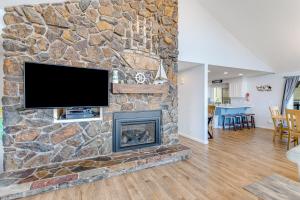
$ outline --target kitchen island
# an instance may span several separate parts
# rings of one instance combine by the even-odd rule
[[[221,128],[223,124],[223,117],[221,116],[228,114],[232,114],[232,115],[236,114],[247,113],[251,107],[252,106],[246,105],[236,105],[238,106],[232,105],[219,105],[221,106],[216,106],[215,116],[214,120],[215,120],[214,124],[214,128]]]

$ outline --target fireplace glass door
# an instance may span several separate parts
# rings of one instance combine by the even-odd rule
[[[121,148],[130,146],[148,144],[155,143],[155,133],[156,129],[155,125],[155,121],[149,121],[147,122],[125,123],[121,124],[121,142],[120,146]]]
[[[161,144],[161,113],[160,109],[155,111],[146,111],[126,112],[122,112],[114,113],[113,120],[113,151],[116,152],[128,150],[140,149],[141,148],[159,145]]]

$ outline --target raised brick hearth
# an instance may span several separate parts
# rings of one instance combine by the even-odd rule
[[[43,192],[51,191],[62,188],[66,188],[81,184],[88,183],[122,174],[136,171],[147,168],[161,165],[187,159],[190,154],[190,149],[182,145],[173,145],[166,148],[164,147],[157,147],[145,148],[141,150],[129,151],[121,153],[116,153],[110,156],[100,156],[88,159],[76,161],[72,161],[34,168],[32,168],[0,174],[0,199],[12,199],[29,196]]]

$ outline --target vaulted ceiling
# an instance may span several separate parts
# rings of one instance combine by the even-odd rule
[[[214,18],[215,18],[245,46],[256,56],[268,65],[278,72],[283,72],[300,71],[300,0],[199,0],[204,8],[206,8]]]

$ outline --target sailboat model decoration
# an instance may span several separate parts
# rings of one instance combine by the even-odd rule
[[[163,66],[163,62],[162,59],[156,75],[154,82],[155,85],[167,83],[165,82],[168,82],[168,80],[165,70]]]

